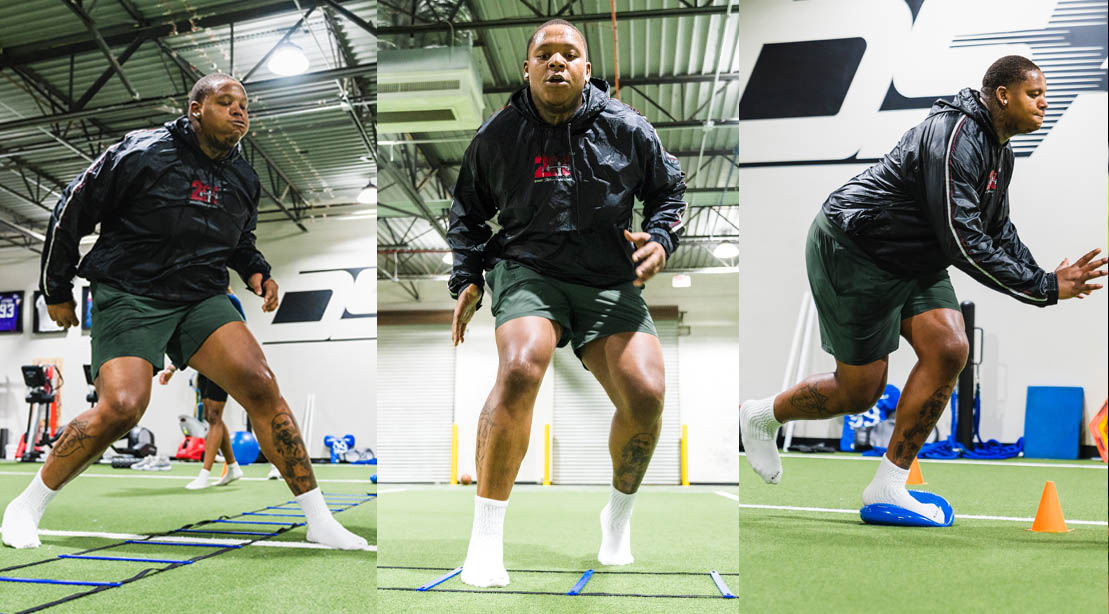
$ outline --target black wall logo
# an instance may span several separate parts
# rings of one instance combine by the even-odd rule
[[[372,319],[376,317],[373,288],[376,283],[376,266],[362,266],[299,271],[299,277],[293,283],[297,289],[284,292],[271,324],[276,326],[267,329],[267,344],[330,341],[366,340],[372,338]]]
[[[1082,92],[1107,92],[1107,25],[1109,10],[1105,4],[1075,0],[1043,1],[1032,7],[1041,10],[1020,10],[1028,28],[998,30],[996,10],[967,11],[961,3],[934,3],[930,0],[904,0],[912,17],[908,32],[891,35],[879,45],[869,45],[867,36],[887,35],[876,21],[890,16],[871,15],[853,3],[840,3],[853,8],[833,15],[842,22],[831,25],[817,21],[792,28],[795,32],[849,32],[854,25],[861,35],[780,42],[789,29],[771,33],[753,26],[744,35],[764,38],[739,103],[741,133],[747,121],[833,118],[840,114],[855,84],[871,98],[861,101],[844,120],[856,123],[855,133],[890,130],[889,146],[914,123],[883,121],[879,116],[886,112],[919,110],[919,121],[938,98],[951,99],[961,87],[977,86],[987,64],[982,64],[978,81],[943,90],[905,95],[898,90],[894,76],[907,73],[918,78],[922,71],[953,71],[951,53],[908,68],[897,66],[897,51],[916,55],[921,40],[943,43],[933,49],[936,56],[945,55],[944,50],[963,50],[970,54],[990,48],[999,50],[993,57],[1022,52],[1043,69],[1048,85],[1049,109],[1041,130],[1012,139],[1015,155],[1030,156]],[[771,147],[759,146],[760,138],[743,139],[747,167],[787,162],[811,164],[870,161],[879,153],[865,150],[865,136],[859,136],[855,156],[828,158],[834,147],[810,147],[814,156],[788,159]],[[796,149],[809,147],[805,140],[822,138],[811,124],[798,124]],[[775,17],[792,24],[790,2],[773,8]],[[884,73],[876,68],[861,76],[860,66],[886,63],[893,65]],[[1004,3],[1004,10],[1016,13],[1016,4]],[[858,84],[859,79],[870,80],[869,84]],[[842,131],[833,138],[844,138]]]

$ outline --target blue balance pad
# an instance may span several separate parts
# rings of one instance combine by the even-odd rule
[[[951,505],[941,496],[927,492],[910,490],[909,494],[919,502],[939,506],[944,514],[944,523],[937,523],[928,518],[899,506],[882,503],[867,505],[861,508],[860,515],[863,522],[871,524],[905,526],[934,527],[941,527],[952,526],[954,515]]]

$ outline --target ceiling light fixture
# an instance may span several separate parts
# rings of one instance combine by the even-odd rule
[[[361,204],[376,206],[378,201],[377,187],[375,183],[371,180],[360,192],[357,197],[357,202]]]
[[[722,242],[715,247],[712,252],[715,257],[722,260],[728,260],[737,257],[739,253],[738,247],[733,242]]]
[[[303,50],[297,44],[286,42],[279,45],[272,53],[267,63],[268,69],[275,74],[282,76],[294,76],[306,72],[309,66],[309,61]]]

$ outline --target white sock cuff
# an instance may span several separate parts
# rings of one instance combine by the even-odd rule
[[[208,477],[210,474],[210,470],[202,468],[199,473],[200,478],[201,477]]]
[[[888,484],[894,484],[904,486],[909,473],[909,469],[903,469],[894,464],[886,455],[883,455],[875,478]]]
[[[613,486],[610,486],[610,503],[612,508],[625,509],[630,509],[634,504],[637,493],[624,493],[620,491]]]
[[[24,500],[40,517],[48,503],[55,497],[59,490],[54,490],[45,485],[41,478],[41,467],[21,495]]]
[[[323,497],[322,492],[319,487],[295,496],[294,499],[300,506],[305,516],[306,522],[310,524],[315,520],[321,520],[332,515]]]
[[[758,400],[751,402],[754,406],[751,412],[751,420],[754,425],[762,430],[772,433],[782,426],[782,423],[777,420],[774,414],[774,402],[777,396]]]
[[[232,462],[234,463],[230,463],[228,466],[229,469],[237,469],[239,468],[239,464],[236,462]]]
[[[475,506],[486,506],[494,508],[506,508],[508,504],[508,500],[498,500],[481,497],[475,495]]]

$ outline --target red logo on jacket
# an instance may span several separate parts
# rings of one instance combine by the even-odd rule
[[[549,181],[553,180],[556,181],[571,177],[571,172],[569,155],[551,156],[540,154],[534,158],[535,171],[534,176],[535,180]]]
[[[191,184],[192,190],[190,197],[190,202],[198,202],[209,205],[218,205],[219,185],[213,186],[204,183],[198,180],[194,180]]]
[[[997,170],[991,170],[988,184],[986,190],[988,192],[995,191],[997,188]]]

